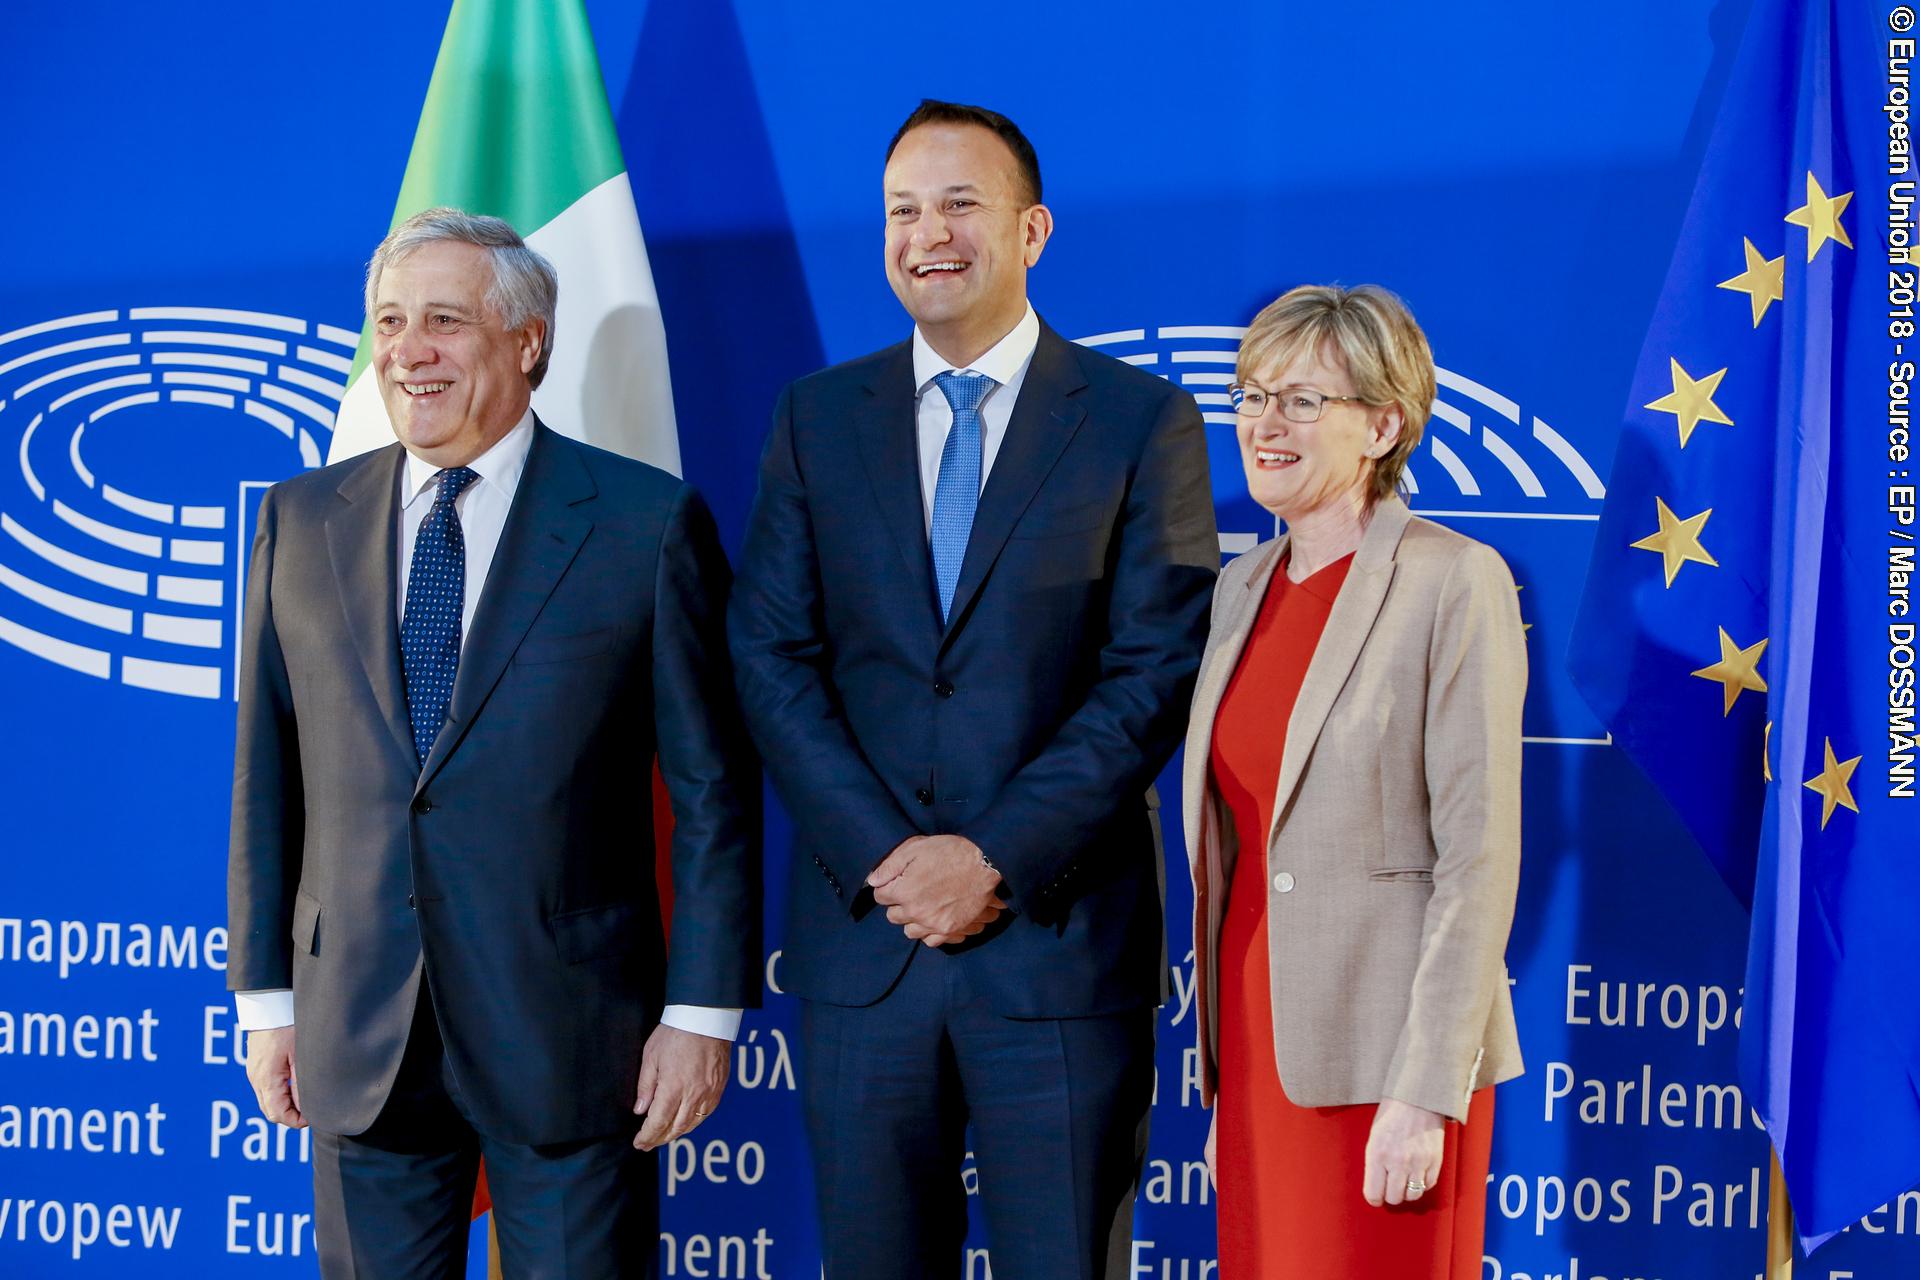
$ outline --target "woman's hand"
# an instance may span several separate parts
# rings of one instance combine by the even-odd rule
[[[1391,1098],[1380,1101],[1366,1147],[1363,1195],[1371,1206],[1394,1205],[1415,1200],[1437,1183],[1443,1161],[1445,1116]]]

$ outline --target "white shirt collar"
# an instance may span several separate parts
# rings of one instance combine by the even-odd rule
[[[532,443],[534,415],[530,406],[520,420],[508,433],[482,454],[467,465],[479,475],[481,480],[494,486],[510,498],[515,492]],[[435,480],[443,469],[409,452],[403,484],[402,509],[411,509],[426,492],[436,488]]]
[[[1029,301],[1022,318],[1007,335],[965,369],[988,376],[1001,386],[1009,384],[1027,365],[1037,346],[1040,330],[1039,319]],[[955,367],[934,351],[916,324],[912,341],[913,366],[917,394],[923,392],[936,376]]]

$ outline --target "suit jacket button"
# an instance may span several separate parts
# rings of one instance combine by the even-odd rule
[[[934,797],[932,791],[927,788],[923,787],[916,790],[915,797],[919,804],[923,806],[929,806],[933,803]]]
[[[936,695],[942,698],[951,698],[955,692],[955,688],[951,682],[943,679],[934,683],[933,690]]]
[[[1273,885],[1276,892],[1283,893],[1291,892],[1295,886],[1295,879],[1293,875],[1284,871],[1275,875],[1273,879]]]
[[[433,806],[429,798],[424,794],[417,797],[414,801],[412,806],[414,813],[423,815],[432,812]]]

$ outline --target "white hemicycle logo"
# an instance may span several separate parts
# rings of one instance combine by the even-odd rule
[[[76,672],[148,690],[211,700],[231,691],[253,500],[274,480],[323,462],[359,334],[283,315],[217,308],[166,306],[93,311],[0,332],[0,445],[17,465],[0,465],[0,641]]]
[[[1406,469],[1404,481],[1421,514],[1456,514],[1436,509],[1464,503],[1475,513],[1554,518],[1571,507],[1586,519],[1605,496],[1604,484],[1583,455],[1540,417],[1524,413],[1516,402],[1454,371],[1439,367],[1432,423]],[[1078,342],[1159,374],[1193,393],[1207,422],[1231,428],[1236,420],[1227,392],[1244,326],[1195,325],[1114,331],[1081,338]],[[1223,549],[1237,552],[1253,545],[1252,535],[1223,535]],[[1511,503],[1518,496],[1518,510],[1492,512],[1483,508]]]

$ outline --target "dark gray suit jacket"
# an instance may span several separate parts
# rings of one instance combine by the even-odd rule
[[[608,1134],[629,1123],[641,1048],[664,1003],[755,1006],[760,986],[759,781],[751,750],[737,717],[722,627],[730,572],[707,509],[689,485],[646,465],[574,442],[539,425],[461,658],[447,724],[424,764],[411,743],[399,656],[395,576],[400,445],[286,480],[267,494],[253,548],[245,614],[229,874],[230,988],[294,988],[302,1110],[322,1131],[359,1134],[378,1116],[398,1069],[423,972],[461,1093],[481,1130],[504,1141],[552,1144]],[[667,946],[656,888],[650,767],[657,751],[674,810],[672,940]]]

